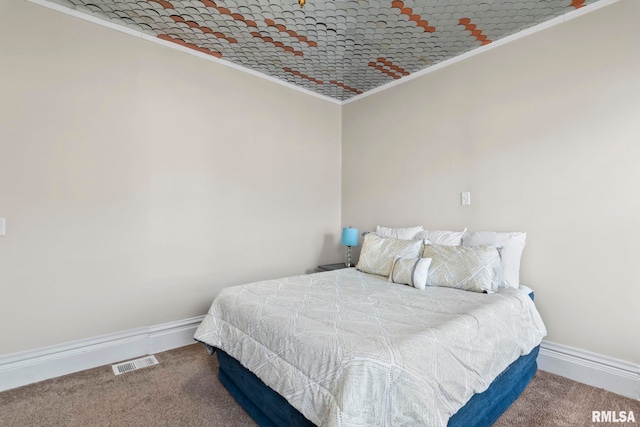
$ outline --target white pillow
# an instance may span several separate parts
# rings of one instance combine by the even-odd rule
[[[463,228],[465,229],[461,231],[435,230],[425,230],[415,234],[417,235],[413,238],[427,240],[434,244],[444,245],[457,246],[461,245],[463,237],[467,230],[467,228]]]
[[[389,278],[389,282],[410,285],[418,289],[425,290],[427,280],[429,267],[431,263],[431,258],[406,258],[396,257]]]
[[[380,237],[400,239],[406,240],[410,240],[415,239],[416,234],[423,230],[422,226],[399,228],[382,227],[378,225],[376,228],[376,234]]]
[[[390,238],[383,238],[371,233],[365,236],[359,260],[356,268],[362,272],[389,277],[394,261],[396,257],[416,258],[420,256],[423,244],[421,240],[406,240]]]
[[[526,232],[500,232],[482,231],[480,232],[471,232],[466,234],[463,239],[463,246],[473,246],[494,245],[502,247],[501,254],[501,258],[504,280],[504,286],[511,288],[518,288],[520,284],[519,277],[520,265],[522,253],[526,242]]]

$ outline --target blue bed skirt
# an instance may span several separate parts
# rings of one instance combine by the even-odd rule
[[[219,363],[219,379],[237,401],[256,422],[260,427],[310,427],[314,425],[275,391],[266,385],[250,371],[245,368],[236,360],[220,349],[216,349],[216,353]],[[478,427],[491,426],[519,396],[531,380],[537,370],[537,365],[536,361],[539,349],[538,345],[529,354],[522,356],[514,362],[494,380],[486,391],[476,394],[455,414],[449,420],[448,427]]]

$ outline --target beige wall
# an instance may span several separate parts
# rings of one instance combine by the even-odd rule
[[[0,355],[203,314],[221,287],[253,280],[303,273],[322,263],[340,259],[340,106],[208,61],[22,1],[0,0],[0,217],[7,220],[7,235],[0,238]]]
[[[521,274],[522,281],[535,289],[538,306],[549,330],[548,340],[636,363],[640,362],[640,276],[636,267],[640,234],[640,34],[635,28],[640,12],[640,1],[625,0],[518,40],[347,105],[343,109],[343,156],[342,221],[367,230],[378,224],[394,226],[422,225],[435,229],[456,229],[524,231],[528,233]],[[460,191],[471,191],[472,206],[460,206]]]

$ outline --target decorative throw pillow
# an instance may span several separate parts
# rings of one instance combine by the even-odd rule
[[[397,257],[393,263],[392,270],[389,277],[389,282],[409,285],[419,289],[425,290],[427,280],[429,267],[431,262],[431,258],[405,258]]]
[[[504,278],[503,283],[504,287],[517,288],[520,286],[519,276],[521,257],[526,241],[526,233],[522,232],[500,232],[482,231],[480,232],[471,232],[466,234],[463,239],[463,246],[495,245],[502,247],[501,253],[501,257],[503,273]]]
[[[363,272],[387,277],[390,275],[393,262],[397,256],[411,258],[419,257],[423,245],[421,240],[405,240],[390,238],[383,238],[374,234],[365,235],[359,261],[356,268]]]
[[[502,269],[500,257],[498,250],[495,246],[462,246],[440,245],[426,245],[423,251],[423,257],[432,259],[427,278],[427,286],[436,286],[456,288],[470,291],[491,293],[496,291],[502,281]]]
[[[464,227],[464,230],[460,231],[438,230],[425,230],[418,233],[415,237],[417,239],[424,239],[425,241],[429,241],[433,244],[446,245],[450,245],[457,246],[462,244],[463,237],[468,229]]]
[[[376,234],[380,237],[394,238],[398,239],[409,240],[415,239],[416,234],[423,230],[422,226],[400,228],[396,228],[382,227],[378,225],[376,228]]]

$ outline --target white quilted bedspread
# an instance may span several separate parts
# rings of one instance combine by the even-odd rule
[[[215,300],[195,335],[196,340],[220,348],[238,360],[318,426],[445,426],[449,417],[465,404],[474,393],[484,391],[496,376],[521,355],[527,354],[546,336],[546,329],[533,303],[526,293],[515,289],[504,289],[489,295],[447,288],[429,287],[425,290],[390,283],[383,277],[366,274],[352,269],[333,271],[258,282],[224,289]]]

